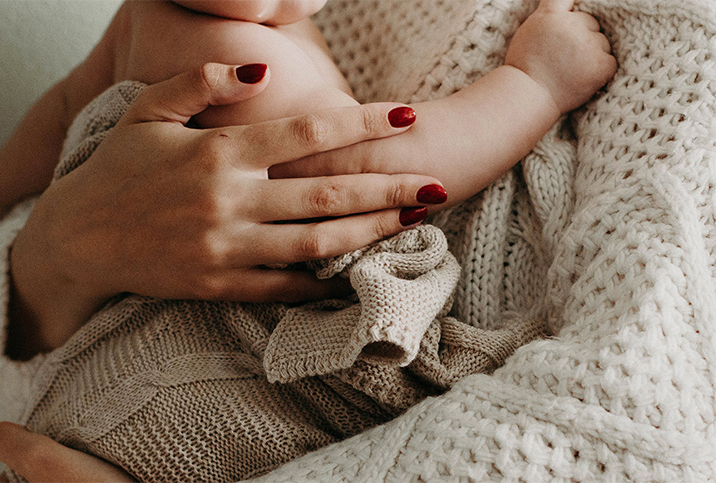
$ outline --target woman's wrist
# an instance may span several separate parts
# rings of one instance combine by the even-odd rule
[[[58,220],[57,215],[46,209],[53,204],[40,198],[24,228],[17,235],[10,254],[10,294],[8,310],[8,340],[6,354],[15,359],[28,359],[38,353],[53,350],[66,342],[111,295],[102,295],[96,285],[78,283],[78,279],[66,271],[68,265],[62,263],[62,255],[57,249],[63,245],[51,220]]]
[[[24,299],[19,295],[11,278],[9,289],[8,300],[5,355],[15,360],[28,360],[40,353],[45,352],[51,349],[42,334],[40,334],[39,319],[33,316],[31,309]]]

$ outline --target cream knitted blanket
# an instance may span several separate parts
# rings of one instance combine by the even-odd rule
[[[495,374],[467,377],[444,396],[424,401],[394,421],[290,463],[260,480],[264,482],[309,481],[713,481],[716,476],[716,6],[712,0],[577,0],[578,7],[597,16],[612,43],[620,68],[604,94],[573,118],[575,138],[570,135],[569,122],[555,128],[520,166],[478,197],[436,222],[445,228],[453,251],[463,267],[453,311],[460,320],[488,328],[506,308],[547,318],[558,336],[522,347]],[[320,15],[321,22],[344,72],[362,100],[391,99],[414,101],[449,94],[498,64],[517,25],[537,4],[532,0],[336,0]]]

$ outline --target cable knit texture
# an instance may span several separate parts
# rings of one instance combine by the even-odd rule
[[[287,463],[257,482],[306,481],[710,481],[716,478],[715,396],[716,244],[716,145],[716,8],[711,0],[577,0],[577,7],[598,17],[620,65],[616,76],[601,95],[577,114],[556,126],[519,166],[475,198],[433,220],[445,233],[451,250],[462,267],[451,315],[473,327],[496,329],[505,310],[548,321],[557,336],[521,347],[494,374],[464,377],[442,396],[426,399],[392,421]],[[446,96],[500,64],[516,26],[536,7],[537,0],[331,0],[317,18],[340,65],[361,101],[382,100],[416,101]],[[185,427],[189,439],[203,445],[206,434],[193,438]],[[160,439],[165,427],[153,428]]]
[[[348,276],[357,294],[352,300],[331,300],[290,308],[284,305],[173,301],[123,295],[110,302],[61,348],[49,355],[37,375],[37,392],[26,425],[33,430],[117,464],[142,481],[233,481],[262,474],[296,457],[388,421],[430,395],[440,394],[470,373],[495,371],[516,348],[544,334],[544,324],[516,314],[503,317],[503,326],[496,331],[473,327],[447,316],[461,270],[441,230],[433,226],[420,226],[387,240],[343,256],[309,264],[321,277]],[[83,109],[70,130],[54,179],[59,179],[86,161],[145,87],[129,80],[114,86]]]

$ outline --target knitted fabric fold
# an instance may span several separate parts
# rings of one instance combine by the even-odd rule
[[[422,337],[432,321],[439,315],[446,315],[452,303],[451,297],[461,269],[448,250],[447,243],[441,231],[433,226],[420,226],[367,249],[349,254],[351,261],[344,257],[329,261],[322,271],[324,275],[338,269],[348,271],[360,304],[343,303],[334,301],[303,306],[289,311],[272,333],[264,358],[264,364],[269,381],[287,382],[309,375],[320,375],[347,368],[359,359],[403,365],[407,365],[416,357]]]
[[[62,347],[48,355],[37,375],[36,399],[26,419],[27,426],[66,445],[94,454],[119,466],[141,481],[234,481],[260,475],[296,457],[384,423],[429,396],[441,394],[467,374],[494,371],[518,347],[545,334],[543,324],[518,314],[506,315],[502,329],[492,331],[472,327],[447,316],[461,271],[440,228],[421,226],[374,245],[337,258],[308,264],[321,276],[348,276],[357,293],[351,300],[330,300],[293,307],[280,304],[248,304],[156,299],[126,294],[112,300]],[[104,93],[83,110],[71,128],[55,178],[59,179],[86,161],[145,87],[137,82],[121,82]]]

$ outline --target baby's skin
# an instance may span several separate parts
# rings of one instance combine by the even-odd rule
[[[128,46],[118,50],[115,61],[114,81],[128,79],[153,84],[209,62],[237,65],[268,64],[265,91],[253,98],[234,105],[211,107],[195,119],[201,127],[215,127],[248,124],[313,112],[328,108],[357,105],[350,95],[350,89],[333,62],[321,34],[307,17],[322,8],[324,0],[289,1],[285,0],[185,1],[180,2],[154,1],[125,2],[119,15],[124,18],[121,37],[133,39]],[[205,13],[198,13],[185,7],[200,10]]]

